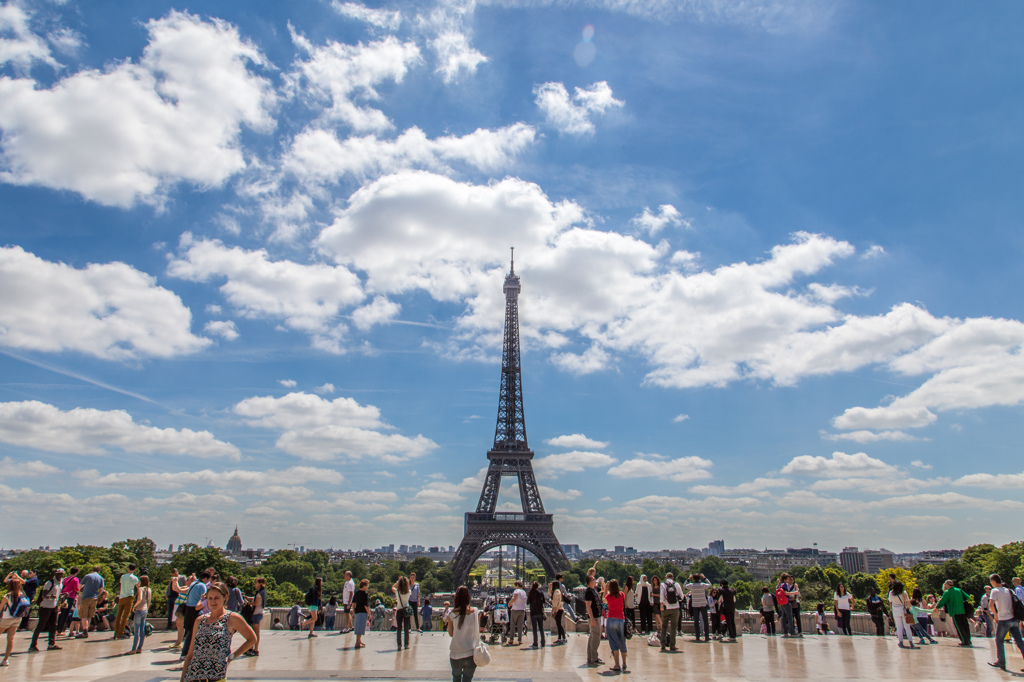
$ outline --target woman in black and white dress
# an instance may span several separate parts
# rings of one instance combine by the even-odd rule
[[[225,680],[228,664],[255,645],[256,635],[240,614],[227,611],[225,607],[229,591],[225,583],[215,582],[210,584],[206,595],[207,605],[211,612],[199,618],[192,632],[192,641],[183,665],[181,682],[201,682],[211,680]],[[245,641],[235,651],[231,650],[232,637],[236,632],[244,637]]]

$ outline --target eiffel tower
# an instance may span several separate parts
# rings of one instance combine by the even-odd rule
[[[545,512],[532,467],[533,454],[527,443],[521,379],[518,310],[518,299],[521,289],[519,277],[514,273],[514,248],[511,268],[503,287],[506,303],[501,382],[497,420],[493,447],[487,454],[489,465],[481,495],[476,510],[465,514],[465,535],[450,565],[458,584],[466,584],[471,567],[482,553],[498,546],[517,546],[531,552],[541,562],[549,580],[570,564],[553,530],[553,515]],[[523,513],[495,512],[501,482],[503,476],[517,476]]]

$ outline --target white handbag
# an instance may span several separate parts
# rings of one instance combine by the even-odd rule
[[[491,660],[491,656],[487,644],[480,640],[474,650],[473,657],[474,662],[477,667],[483,667],[489,664]]]

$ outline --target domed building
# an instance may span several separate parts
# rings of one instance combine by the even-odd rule
[[[242,549],[242,544],[237,525],[234,533],[230,538],[227,544],[226,549],[230,554],[235,555],[241,553]]]

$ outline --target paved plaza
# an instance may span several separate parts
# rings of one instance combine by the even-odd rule
[[[960,649],[953,638],[916,650],[899,650],[894,638],[814,636],[791,640],[748,634],[735,643],[698,643],[681,639],[677,653],[661,653],[638,636],[629,641],[629,680],[809,680],[858,679],[881,680],[999,680],[1013,677],[986,665],[995,658],[991,640],[977,639],[974,649]],[[260,657],[237,660],[229,668],[229,680],[273,682],[291,680],[450,680],[447,637],[440,633],[413,634],[410,649],[397,652],[392,633],[372,633],[365,638],[366,648],[355,652],[351,635],[324,635],[311,639],[300,633],[276,631],[264,633]],[[8,668],[0,669],[0,682],[61,681],[154,682],[179,679],[177,654],[166,649],[173,637],[158,632],[147,640],[143,655],[121,655],[129,644],[95,636],[87,640],[58,640],[64,651],[15,654]],[[612,661],[606,642],[602,642],[601,655],[607,664],[594,669],[584,666],[586,635],[570,635],[568,645],[538,649],[491,646],[492,664],[477,671],[476,680],[499,682],[602,680],[617,675],[609,670]],[[1019,653],[1008,649],[1010,668],[1021,678],[1024,664]],[[19,632],[15,651],[24,652],[28,645],[27,635]]]

